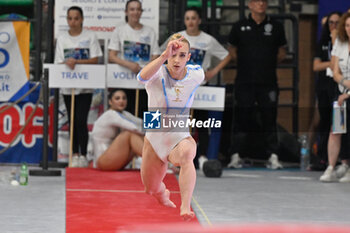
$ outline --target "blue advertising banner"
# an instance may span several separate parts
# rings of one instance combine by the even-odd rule
[[[29,96],[28,101],[19,103],[9,107],[9,103],[0,103],[0,163],[19,163],[23,162],[32,163],[38,163],[42,160],[43,132],[43,107],[40,103],[36,109],[36,105],[37,99],[39,98],[40,86],[33,92]],[[52,130],[53,122],[53,103],[51,103],[49,107],[49,145],[52,146],[53,136],[53,128]],[[49,157],[51,160],[51,149],[50,151]]]

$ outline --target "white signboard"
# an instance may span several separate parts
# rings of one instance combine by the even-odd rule
[[[74,70],[71,70],[67,65],[63,64],[45,64],[44,67],[49,69],[49,88],[89,88],[94,89],[98,88],[103,89],[105,88],[105,65],[76,65]]]
[[[115,64],[108,64],[107,67],[107,87],[117,88],[136,89],[145,89],[144,85],[137,81],[137,74],[134,73],[128,69],[122,66]]]
[[[220,111],[224,111],[225,101],[225,88],[217,87],[213,87],[201,86],[196,90],[195,94],[194,99],[192,106],[193,109],[205,110]]]
[[[66,18],[67,16],[67,9],[72,6],[78,6],[82,8],[84,16],[84,28],[96,32],[99,39],[109,39],[116,25],[125,22],[125,7],[127,0],[59,0],[55,2],[55,38],[63,31],[67,31],[68,27]],[[159,0],[141,0],[143,11],[141,19],[141,23],[152,27],[156,33],[158,39],[159,23]]]

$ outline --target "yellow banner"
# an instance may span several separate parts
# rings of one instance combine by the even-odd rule
[[[18,21],[20,22],[12,22],[16,35],[18,45],[21,53],[22,59],[27,76],[27,79],[29,79],[29,50],[30,42],[29,44],[30,38],[30,23],[28,22]]]

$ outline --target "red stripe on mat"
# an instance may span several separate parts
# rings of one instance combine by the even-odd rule
[[[87,232],[111,232],[137,225],[180,223],[184,223],[179,215],[180,197],[178,183],[176,177],[172,174],[167,174],[164,181],[167,187],[171,192],[171,200],[177,205],[177,209],[161,206],[152,196],[148,195],[143,192],[144,188],[142,184],[139,171],[131,171],[105,172],[92,169],[76,168],[66,168],[66,233]],[[198,224],[198,220],[195,218],[190,222]]]

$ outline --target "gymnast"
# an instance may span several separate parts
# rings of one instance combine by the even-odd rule
[[[191,210],[190,204],[196,180],[196,173],[193,161],[196,154],[196,142],[190,135],[188,127],[183,129],[175,128],[167,130],[163,129],[146,131],[142,155],[141,176],[145,189],[146,193],[153,195],[160,203],[166,206],[176,208],[175,204],[170,199],[170,193],[163,182],[167,169],[168,161],[176,166],[180,166],[179,181],[181,199],[180,216],[187,221],[193,218],[194,214]],[[204,73],[202,67],[198,65],[185,65],[189,60],[191,55],[189,51],[190,45],[188,41],[180,34],[174,34],[169,41],[166,50],[157,58],[144,67],[137,76],[139,81],[144,83],[148,96],[148,105],[149,109],[166,109],[167,112],[172,110],[177,111],[185,116],[189,114],[189,110],[192,105],[194,93],[204,79]],[[162,64],[167,61],[166,65]]]
[[[127,105],[127,98],[125,92],[117,89],[110,92],[108,97],[110,108],[99,117],[94,124],[92,135],[93,150],[94,154],[93,159],[93,167],[98,169],[111,171],[114,170],[122,170],[132,159],[136,155],[141,156],[142,152],[143,144],[142,120],[134,116],[130,113],[124,110]]]

